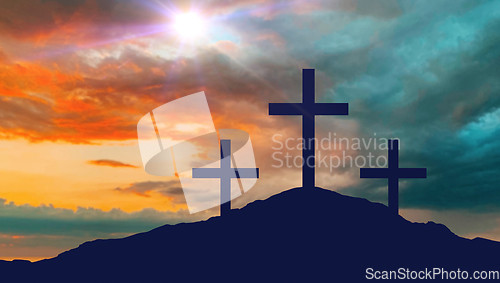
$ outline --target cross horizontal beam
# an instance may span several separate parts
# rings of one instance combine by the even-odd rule
[[[272,115],[330,115],[348,115],[348,103],[317,103],[310,105],[303,103],[269,103],[269,114]]]
[[[360,178],[389,178],[393,177],[402,178],[426,178],[427,172],[427,168],[398,168],[394,169],[390,168],[360,168]]]
[[[233,168],[229,168],[230,170],[226,168],[193,168],[193,172],[192,174],[193,178],[259,178],[259,168],[241,168],[237,169]]]

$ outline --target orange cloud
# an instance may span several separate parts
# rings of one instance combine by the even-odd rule
[[[232,42],[224,41],[208,47],[192,57],[166,59],[149,50],[150,42],[137,39],[113,42],[119,33],[115,28],[129,29],[125,34],[134,34],[137,30],[128,28],[133,25],[144,27],[159,21],[154,11],[142,5],[127,1],[119,2],[108,0],[68,1],[54,0],[30,2],[25,0],[18,0],[0,8],[0,18],[4,15],[17,25],[0,23],[0,38],[11,38],[13,43],[0,51],[0,110],[3,118],[0,122],[0,139],[24,138],[32,142],[51,141],[61,141],[79,144],[98,144],[104,141],[136,140],[136,126],[139,119],[153,109],[176,98],[205,90],[216,128],[232,126],[256,132],[263,128],[276,126],[254,118],[265,116],[269,98],[281,93],[292,93],[281,87],[291,85],[290,80],[300,81],[300,71],[295,79],[279,70],[304,67],[292,59],[288,62],[273,62],[264,58],[253,60],[241,69],[241,64],[230,58],[240,48]],[[227,0],[205,9],[208,16],[224,11],[232,11],[261,4],[267,1],[248,0],[237,4]],[[30,41],[34,43],[40,40],[44,41],[43,47],[38,48],[26,47],[25,53],[36,59],[20,59],[16,57],[15,41]],[[270,42],[278,47],[286,43],[280,35],[268,31],[254,36],[253,41]],[[92,48],[75,48],[79,46],[91,46]],[[162,14],[161,21],[165,25],[165,18]],[[156,38],[162,42],[164,36]]]
[[[50,61],[50,66],[25,62],[0,64],[0,110],[4,117],[0,122],[0,139],[25,138],[32,142],[49,141],[62,141],[74,143],[94,144],[109,140],[133,140],[137,139],[136,126],[139,119],[153,109],[174,99],[203,90],[207,93],[207,97],[214,120],[245,124],[255,127],[262,124],[254,119],[249,120],[247,115],[237,115],[248,112],[244,109],[250,108],[250,112],[264,114],[267,107],[265,102],[270,95],[276,95],[276,91],[267,85],[283,81],[279,72],[273,71],[281,67],[267,62],[257,62],[257,67],[269,72],[264,83],[261,78],[242,72],[234,72],[237,63],[216,59],[226,55],[214,49],[209,49],[193,58],[184,58],[180,60],[169,60],[156,57],[146,52],[124,51],[119,58],[107,57],[93,67],[87,64],[84,57],[71,56],[65,63],[59,56]],[[203,79],[196,81],[197,73],[202,73]],[[228,110],[227,105],[232,101],[236,102]],[[206,71],[216,68],[217,72]]]
[[[102,159],[100,160],[91,160],[87,162],[88,164],[95,165],[103,166],[118,167],[139,168],[138,166],[133,166],[135,165],[128,164],[113,160],[106,159]]]
[[[153,182],[151,181],[134,183],[125,188],[117,188],[114,190],[124,193],[132,193],[139,196],[146,197],[151,197],[151,193],[155,192],[162,196],[166,198],[171,202],[177,204],[185,204],[184,192],[181,187],[178,178],[170,181],[161,181]]]

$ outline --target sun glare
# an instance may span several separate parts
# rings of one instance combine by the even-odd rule
[[[204,28],[203,22],[200,16],[191,12],[189,13],[180,14],[176,16],[174,26],[176,31],[183,37],[188,37],[197,35],[201,34]]]

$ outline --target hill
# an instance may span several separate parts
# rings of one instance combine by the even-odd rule
[[[470,278],[475,270],[499,270],[500,262],[497,256],[500,251],[500,243],[480,238],[470,240],[455,235],[444,225],[431,222],[425,223],[413,223],[391,213],[386,206],[363,199],[345,196],[335,192],[318,188],[295,188],[273,196],[263,201],[256,201],[240,209],[236,209],[226,217],[214,217],[202,222],[167,225],[122,239],[98,240],[87,242],[54,258],[33,263],[23,261],[11,262],[0,262],[1,282],[214,282],[322,282],[326,281],[355,282],[366,280],[367,268],[380,271],[396,271],[400,268],[411,271],[439,268],[448,271],[467,270]]]

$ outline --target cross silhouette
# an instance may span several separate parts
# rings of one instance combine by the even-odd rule
[[[231,140],[221,140],[220,143],[221,157],[220,164],[220,168],[193,168],[192,175],[193,178],[216,178],[220,179],[220,212],[221,216],[229,213],[231,209],[231,178],[259,178],[259,168],[231,168],[231,161],[232,157],[231,150]]]
[[[302,171],[303,171],[302,180],[303,187],[315,187],[315,142],[314,143],[315,133],[315,115],[348,115],[348,103],[315,103],[315,69],[303,69],[302,77],[303,82],[302,87],[303,99],[303,103],[269,103],[269,115],[302,115],[303,160]],[[310,147],[311,143],[314,145]]]
[[[427,175],[426,168],[399,168],[399,140],[395,139],[389,141],[388,164],[388,168],[360,168],[360,178],[388,178],[388,206],[391,211],[396,214],[399,214],[398,194],[399,186],[399,178],[426,178]]]

